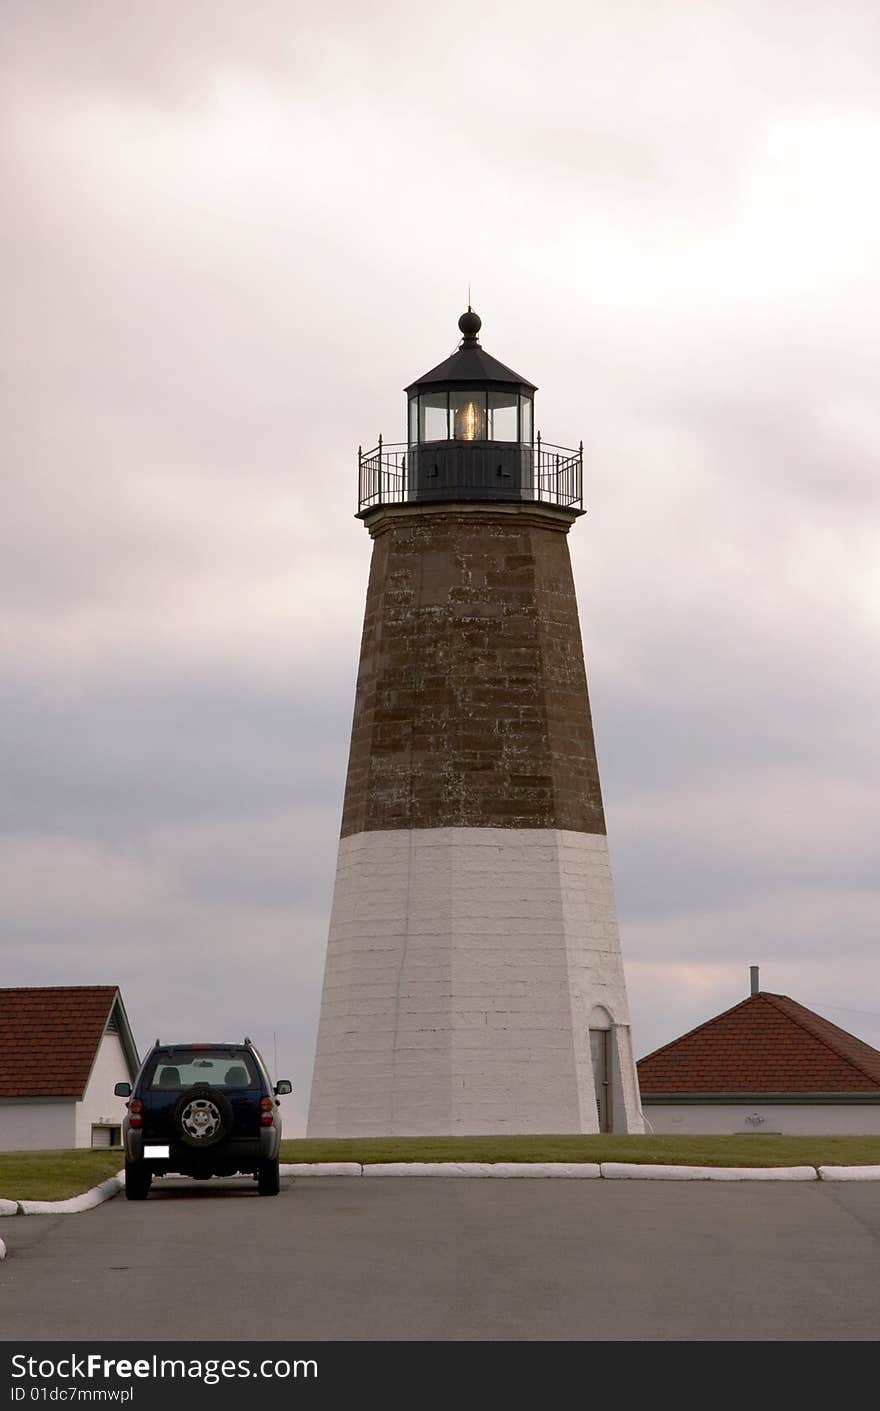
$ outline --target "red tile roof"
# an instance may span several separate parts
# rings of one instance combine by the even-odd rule
[[[98,1047],[118,994],[115,986],[0,989],[0,1098],[21,1097],[68,1097],[80,1099],[83,1095]]]
[[[637,1065],[641,1092],[645,1095],[663,1093],[757,1093],[810,1092],[835,1093],[874,1092],[880,1089],[880,1052],[788,997],[762,991],[643,1058]]]

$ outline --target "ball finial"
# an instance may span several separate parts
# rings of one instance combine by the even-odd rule
[[[463,335],[465,343],[475,343],[481,327],[481,319],[469,306],[467,311],[461,315],[458,321],[458,327]]]

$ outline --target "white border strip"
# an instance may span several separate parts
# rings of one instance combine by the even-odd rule
[[[48,1201],[22,1200],[16,1203],[19,1213],[27,1215],[78,1213],[94,1208],[105,1201],[114,1197],[124,1188],[124,1173],[120,1172],[82,1194],[62,1201]]]
[[[880,1180],[880,1166],[834,1167],[830,1166],[762,1167],[701,1167],[639,1163],[467,1163],[450,1161],[431,1163],[407,1162],[383,1163],[294,1163],[281,1166],[282,1174],[292,1176],[350,1175],[416,1177],[550,1177],[663,1180],[750,1181]]]
[[[418,1176],[514,1178],[533,1177],[597,1178],[601,1175],[599,1163],[511,1163],[507,1162],[489,1163],[448,1162],[438,1163],[402,1163],[376,1163],[364,1165],[362,1175],[367,1176]]]
[[[828,1181],[880,1181],[880,1166],[818,1166],[820,1179]]]
[[[646,1179],[680,1181],[742,1181],[746,1180],[771,1181],[813,1181],[819,1179],[817,1169],[812,1166],[751,1168],[745,1167],[704,1167],[665,1165],[642,1165],[634,1163],[621,1163],[603,1162],[602,1167],[602,1176],[607,1179]]]
[[[853,1182],[880,1181],[880,1166],[714,1167],[699,1167],[634,1163],[520,1163],[413,1162],[379,1163],[336,1162],[332,1163],[289,1163],[280,1165],[280,1175],[289,1177],[364,1176],[475,1178],[542,1178],[695,1181],[848,1181]],[[63,1201],[0,1200],[0,1216],[82,1213],[118,1195],[124,1186],[124,1172],[119,1173],[82,1194]],[[6,1257],[6,1247],[0,1239],[0,1260]]]
[[[333,1163],[295,1163],[281,1164],[279,1168],[281,1176],[360,1176],[363,1171],[362,1164],[357,1162],[335,1162]]]

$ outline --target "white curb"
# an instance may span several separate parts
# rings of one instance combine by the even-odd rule
[[[880,1166],[821,1166],[818,1168],[820,1179],[827,1181],[875,1181],[880,1180]]]
[[[880,1166],[810,1166],[753,1168],[727,1167],[699,1167],[637,1163],[439,1162],[429,1163],[407,1162],[362,1164],[355,1162],[289,1163],[279,1165],[282,1176],[366,1176],[471,1178],[475,1177],[506,1178],[630,1179],[684,1181],[849,1181],[853,1182],[880,1181]],[[82,1194],[63,1201],[0,1200],[0,1215],[26,1215],[80,1213],[93,1208],[117,1195],[124,1187],[124,1175],[122,1171]],[[0,1260],[6,1257],[6,1247],[0,1239]]]
[[[646,1165],[603,1162],[602,1167],[602,1176],[607,1179],[644,1179],[685,1181],[689,1180],[728,1181],[758,1180],[763,1181],[806,1181],[819,1179],[816,1168],[811,1166],[751,1168],[699,1167],[667,1165]]]
[[[280,1164],[279,1171],[282,1176],[360,1176],[363,1170],[361,1163],[353,1162],[337,1162],[335,1163],[296,1163]]]
[[[543,1163],[513,1162],[479,1163],[461,1162],[413,1163],[401,1162],[364,1164],[363,1176],[491,1177],[502,1178],[542,1177],[596,1178],[600,1176],[599,1163]]]
[[[124,1173],[119,1173],[80,1195],[61,1201],[48,1201],[22,1200],[17,1203],[19,1212],[26,1215],[45,1214],[79,1213],[93,1208],[116,1195],[122,1190],[124,1182]]]

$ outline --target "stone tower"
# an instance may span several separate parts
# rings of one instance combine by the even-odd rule
[[[487,354],[478,343],[481,320],[471,309],[458,321],[463,341],[451,357],[407,388],[409,442],[361,454],[359,511],[373,544],[308,1126],[309,1136],[620,1132],[643,1130],[567,531],[582,512],[582,454],[533,438],[533,385]]]

